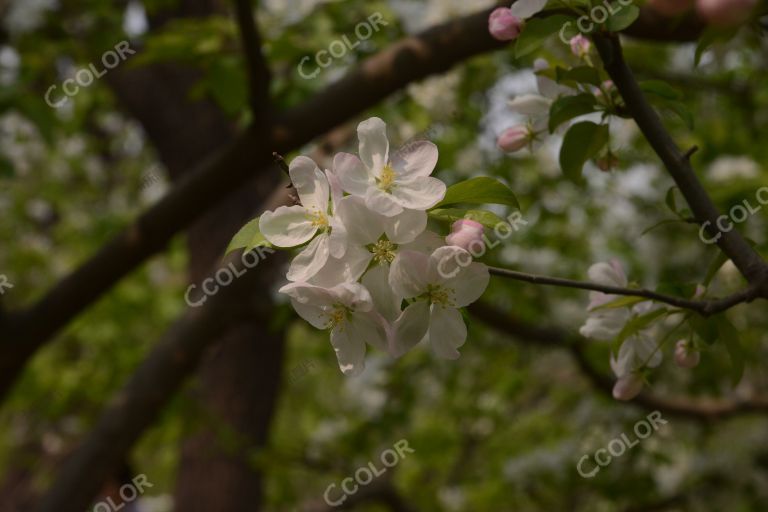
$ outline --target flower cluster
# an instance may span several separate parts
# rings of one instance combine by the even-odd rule
[[[291,262],[287,275],[289,282],[279,290],[289,296],[296,312],[316,328],[328,330],[342,373],[354,375],[363,371],[366,343],[399,357],[424,339],[437,356],[452,359],[459,357],[458,349],[466,340],[466,329],[459,309],[477,300],[487,287],[490,275],[486,266],[476,262],[463,266],[455,263],[472,257],[463,249],[465,234],[455,245],[427,229],[427,211],[442,200],[446,192],[445,183],[431,176],[438,159],[438,148],[430,141],[418,141],[391,153],[385,123],[375,116],[358,125],[359,156],[341,152],[334,157],[332,169],[323,171],[309,158],[301,156],[290,162],[289,175],[300,200],[300,205],[280,207],[261,216],[258,227],[266,240],[278,247],[303,247]]]

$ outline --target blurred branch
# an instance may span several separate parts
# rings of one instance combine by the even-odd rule
[[[269,107],[269,91],[271,76],[268,65],[261,51],[261,39],[253,13],[251,0],[235,0],[236,16],[240,34],[243,52],[245,56],[249,85],[250,105],[255,119],[264,118],[266,114],[265,109]]]
[[[635,289],[601,285],[596,283],[576,281],[562,278],[556,278],[525,273],[497,267],[488,267],[491,274],[517,280],[543,285],[548,285],[596,291],[608,294],[617,295],[642,297],[661,302],[681,308],[693,310],[706,317],[726,310],[740,303],[753,301],[760,289],[753,286],[722,299],[699,301],[690,300],[663,294],[644,289]]]
[[[624,59],[622,48],[618,36],[595,34],[594,41],[606,70],[623,98],[627,108],[643,134],[662,161],[688,203],[698,223],[702,225],[708,222],[710,235],[719,237],[716,243],[720,248],[734,263],[744,277],[753,285],[758,288],[758,296],[768,299],[768,265],[736,229],[726,232],[718,232],[715,226],[720,213],[698,179],[692,168],[689,160],[679,149],[663,125],[660,118],[647,101],[634,76]]]
[[[583,373],[596,388],[612,398],[613,381],[593,367],[586,353],[587,344],[585,339],[557,328],[544,328],[526,323],[484,302],[478,302],[469,306],[468,310],[471,314],[496,330],[526,343],[551,348],[561,348],[569,350]],[[675,398],[666,397],[662,398],[643,391],[631,402],[650,410],[658,410],[669,415],[699,420],[714,420],[749,413],[768,413],[768,398],[756,397],[749,400],[734,400],[730,401],[684,397]]]

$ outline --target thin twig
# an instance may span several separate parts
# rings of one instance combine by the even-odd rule
[[[263,109],[268,105],[268,94],[271,75],[267,64],[261,51],[261,40],[253,14],[251,0],[235,0],[237,22],[241,38],[242,49],[245,56],[249,87],[250,105],[255,119],[258,119],[264,115]]]
[[[726,310],[738,304],[751,301],[757,296],[758,288],[751,287],[721,299],[702,301],[691,300],[659,293],[644,289],[635,289],[601,285],[596,283],[537,275],[495,267],[488,267],[491,274],[516,280],[543,285],[548,285],[587,290],[600,292],[613,295],[632,296],[641,297],[697,312],[703,316],[709,316]]]

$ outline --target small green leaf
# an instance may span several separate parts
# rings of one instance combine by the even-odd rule
[[[608,19],[607,25],[607,29],[612,32],[618,32],[625,29],[634,23],[639,16],[640,10],[637,6],[631,5],[625,6],[620,4],[617,11]]]
[[[687,107],[680,102],[675,101],[671,101],[664,104],[664,105],[678,116],[686,125],[689,130],[694,130],[694,116]]]
[[[649,300],[643,297],[629,296],[623,296],[602,305],[590,310],[595,311],[603,309],[614,309],[624,307],[630,307],[638,303],[643,302]]]
[[[693,314],[688,319],[689,324],[693,330],[706,344],[710,345],[714,344],[718,337],[718,332],[715,318],[706,318],[698,314]]]
[[[563,96],[553,102],[550,108],[549,125],[549,130],[552,134],[558,126],[563,123],[576,117],[594,112],[595,110],[596,98],[591,94],[584,93],[572,96]]]
[[[580,66],[568,69],[564,69],[560,67],[556,67],[555,80],[559,83],[569,82],[587,84],[599,86],[602,82],[599,72],[594,67],[588,66]]]
[[[580,182],[583,167],[587,160],[595,156],[607,144],[609,136],[609,130],[607,125],[598,125],[592,122],[585,121],[574,125],[569,129],[564,138],[559,157],[561,167],[566,178],[574,182]]]
[[[463,203],[482,204],[498,204],[507,205],[519,209],[519,204],[514,194],[506,185],[495,179],[488,177],[478,177],[452,185],[447,190],[444,199],[434,207],[438,208],[453,204]]]
[[[522,32],[518,38],[515,47],[515,57],[518,59],[533,52],[542,46],[548,37],[562,29],[565,24],[570,21],[572,22],[574,17],[566,15],[554,15],[541,18],[535,18],[527,20]]]
[[[247,223],[235,234],[225,252],[225,255],[235,250],[243,248],[247,251],[249,251],[258,246],[272,246],[264,237],[260,231],[259,226],[259,216]]]
[[[684,96],[680,92],[662,80],[647,80],[639,83],[641,90],[647,94],[652,94],[668,100],[679,100]]]
[[[473,220],[480,223],[486,227],[492,229],[501,224],[506,224],[504,220],[492,212],[484,210],[469,210],[453,208],[449,209],[434,209],[429,212],[429,216],[435,219],[452,223],[458,220],[465,219]]]
[[[733,386],[737,385],[743,376],[745,364],[745,355],[742,347],[739,341],[738,332],[732,324],[727,319],[724,315],[718,315],[716,322],[719,339],[723,342],[731,360],[731,379]]]
[[[614,348],[617,353],[620,348],[622,343],[628,338],[648,326],[659,317],[667,313],[667,310],[663,308],[659,308],[645,314],[637,316],[629,321],[620,332],[615,341],[614,342]]]

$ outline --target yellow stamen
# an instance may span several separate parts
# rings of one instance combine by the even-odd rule
[[[333,311],[329,315],[329,328],[334,328],[342,324],[346,317],[347,311],[344,307],[340,305],[336,305]]]
[[[369,247],[370,252],[373,254],[373,258],[376,264],[391,263],[396,256],[395,251],[397,249],[397,245],[386,239],[382,239]]]
[[[450,307],[454,306],[454,302],[452,299],[452,290],[451,290],[440,285],[428,285],[426,293],[431,303],[440,305],[446,307]]]
[[[378,179],[378,188],[388,193],[394,184],[396,178],[396,174],[394,170],[390,164],[386,164],[382,169],[380,176]]]
[[[329,222],[325,213],[317,210],[308,212],[307,217],[311,221],[313,226],[320,228],[326,228],[329,226]]]

